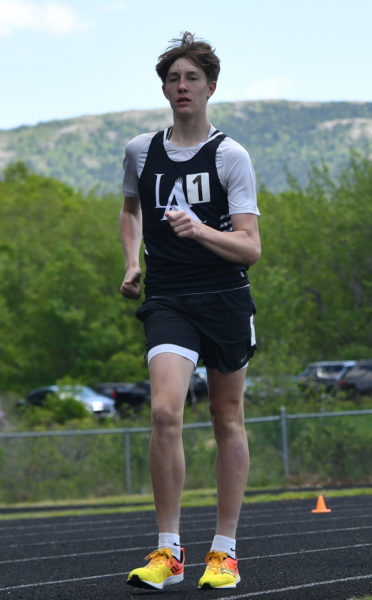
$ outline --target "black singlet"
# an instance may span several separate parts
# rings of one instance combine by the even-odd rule
[[[145,287],[146,297],[161,296],[171,296],[231,289],[248,285],[247,266],[225,260],[193,240],[177,237],[170,226],[165,215],[170,209],[191,211],[192,216],[215,229],[223,231],[232,230],[226,193],[221,186],[216,167],[216,152],[219,145],[226,136],[216,130],[194,157],[189,160],[180,162],[172,161],[166,153],[163,142],[164,132],[160,130],[152,139],[142,173],[139,180],[139,193],[142,211],[146,266]]]

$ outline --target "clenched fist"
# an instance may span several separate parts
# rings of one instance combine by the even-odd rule
[[[120,291],[125,298],[132,299],[137,299],[140,297],[141,289],[141,284],[140,282],[142,273],[139,267],[135,267],[127,269],[123,282],[120,288]]]
[[[170,210],[165,215],[167,218],[170,225],[175,233],[178,237],[197,238],[199,234],[199,229],[201,224],[184,211],[178,211]]]

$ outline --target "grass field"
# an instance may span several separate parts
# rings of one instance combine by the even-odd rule
[[[53,502],[47,501],[31,503],[0,504],[0,520],[31,518],[58,517],[70,515],[77,516],[84,514],[116,513],[125,512],[154,510],[153,498],[152,494],[132,494],[134,495],[111,496],[103,498],[89,498],[58,501]],[[262,489],[253,490],[247,487],[248,494],[244,499],[245,504],[260,502],[271,502],[285,500],[314,499],[314,509],[318,497],[321,493],[325,498],[367,495],[372,495],[372,487],[368,488],[330,489],[325,488],[302,490],[274,491]],[[201,490],[185,490],[182,497],[182,507],[212,506],[216,505],[217,499],[215,488]],[[15,511],[1,514],[1,509]]]

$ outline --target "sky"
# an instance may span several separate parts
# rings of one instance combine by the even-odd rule
[[[167,104],[154,68],[158,57],[180,32],[187,30],[210,42],[221,60],[221,72],[212,102],[225,102],[246,100],[355,101],[372,102],[372,0],[250,0],[190,0],[177,2],[169,0],[0,0],[0,130],[52,120],[122,111],[164,108]]]

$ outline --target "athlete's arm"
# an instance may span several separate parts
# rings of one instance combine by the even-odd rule
[[[191,238],[226,260],[233,262],[239,262],[247,266],[255,263],[261,257],[261,247],[257,216],[251,213],[231,214],[231,219],[233,227],[233,231],[219,231],[204,224],[196,221],[184,211],[169,211],[166,215],[169,223],[176,235],[180,237]]]
[[[141,272],[139,259],[142,236],[142,216],[139,197],[124,197],[124,203],[120,213],[119,221],[121,238],[126,258],[126,270],[124,279],[120,289],[123,296],[130,299],[138,299],[140,295],[141,289],[140,278],[141,280]]]

